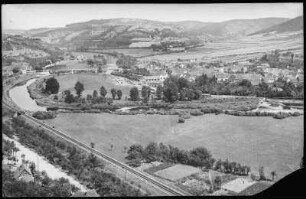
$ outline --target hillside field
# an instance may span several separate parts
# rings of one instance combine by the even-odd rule
[[[101,114],[73,113],[60,113],[54,120],[48,120],[48,123],[55,126],[73,137],[78,139],[87,144],[94,141],[96,149],[104,152],[122,161],[126,155],[124,151],[124,146],[128,147],[133,144],[140,144],[145,145],[151,141],[160,142],[173,145],[183,149],[191,149],[195,147],[204,146],[210,150],[215,158],[227,159],[251,166],[252,170],[257,174],[259,166],[264,166],[266,175],[270,177],[270,171],[275,170],[279,178],[283,177],[297,169],[303,155],[303,116],[286,118],[282,120],[264,117],[239,117],[221,114],[219,115],[208,114],[203,116],[192,117],[183,124],[177,124],[177,116],[169,115],[118,115],[105,113]],[[111,152],[111,145],[114,146]]]
[[[292,33],[272,34],[264,34],[245,37],[234,39],[216,41],[207,43],[204,47],[201,47],[188,50],[187,52],[158,55],[146,57],[141,59],[149,59],[167,60],[188,59],[193,59],[195,58],[200,59],[204,57],[209,59],[214,58],[219,58],[225,61],[238,61],[239,56],[243,59],[251,58],[262,54],[272,50],[279,49],[283,50],[292,49],[298,52],[303,52],[303,45],[304,45],[302,33],[300,32],[296,32]]]

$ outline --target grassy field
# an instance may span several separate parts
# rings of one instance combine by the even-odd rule
[[[175,181],[184,177],[186,177],[199,172],[202,171],[198,168],[193,167],[191,166],[178,164],[171,167],[155,172],[155,175],[157,175],[163,178],[170,179],[168,180]]]
[[[129,92],[131,87],[127,86],[119,86],[115,85],[113,81],[110,77],[110,75],[92,74],[70,74],[66,75],[56,76],[55,77],[58,81],[60,85],[59,93],[60,92],[61,92],[68,89],[72,91],[75,95],[75,91],[74,87],[76,82],[79,81],[83,84],[84,84],[84,89],[85,89],[81,95],[86,97],[87,94],[91,94],[92,96],[93,90],[97,90],[99,94],[99,89],[102,85],[103,86],[107,89],[107,97],[111,97],[111,92],[109,91],[113,88],[117,89],[121,89],[123,93],[123,95],[122,99],[124,99],[124,97],[129,95]]]
[[[210,150],[215,158],[228,159],[231,161],[236,161],[242,164],[250,165],[253,171],[257,172],[258,166],[264,166],[267,176],[271,170],[275,170],[279,177],[289,174],[299,166],[303,153],[303,116],[297,117],[292,117],[281,120],[276,120],[272,118],[262,117],[237,117],[223,114],[219,115],[209,114],[197,117],[193,117],[182,124],[177,124],[177,116],[169,115],[132,115],[128,116],[109,114],[60,113],[55,119],[47,121],[65,131],[69,134],[85,143],[95,142],[95,148],[105,152],[123,161],[125,156],[124,146],[129,146],[133,144],[140,144],[145,145],[151,141],[161,142],[175,146],[184,149],[190,149],[200,146],[205,146]],[[111,145],[113,145],[113,149],[111,151]]]

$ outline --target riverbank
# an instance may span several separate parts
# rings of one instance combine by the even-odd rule
[[[218,114],[221,113],[238,116],[250,116],[254,117],[259,116],[269,116],[277,119],[281,119],[292,116],[298,116],[303,114],[303,109],[286,108],[285,106],[280,106],[275,108],[273,104],[266,103],[264,109],[262,99],[257,97],[229,96],[211,96],[200,100],[186,101],[178,101],[174,103],[167,103],[159,100],[153,103],[151,102],[148,103],[128,101],[124,102],[116,102],[113,104],[108,104],[74,103],[68,104],[59,100],[60,101],[55,101],[52,95],[47,95],[41,92],[42,85],[46,78],[46,77],[38,79],[27,87],[31,98],[36,101],[37,105],[47,107],[49,107],[46,109],[59,110],[59,112],[84,113],[102,113],[104,112],[122,115],[150,114],[169,115],[180,115],[183,113],[189,114],[193,112],[202,113],[200,114],[190,114],[196,116],[209,113],[214,113]],[[120,111],[121,108],[135,107],[129,110]],[[286,104],[291,102],[287,100]]]

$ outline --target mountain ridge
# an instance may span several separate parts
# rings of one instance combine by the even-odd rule
[[[145,46],[150,47],[151,43],[161,42],[167,38],[175,38],[187,40],[187,44],[203,44],[208,41],[215,40],[222,38],[232,38],[244,36],[254,33],[272,26],[280,24],[291,20],[288,18],[283,18],[269,17],[271,18],[247,19],[235,19],[222,22],[203,22],[194,20],[190,20],[174,22],[164,22],[145,19],[131,18],[94,19],[87,21],[68,24],[64,27],[54,28],[50,28],[34,29],[26,31],[23,34],[40,39],[46,42],[56,46],[72,48],[79,48],[83,47],[88,48],[127,48],[130,46],[137,46],[134,40],[146,40],[140,46]]]

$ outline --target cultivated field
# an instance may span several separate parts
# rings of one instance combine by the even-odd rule
[[[102,52],[114,52],[114,51],[119,53],[123,53],[123,54],[132,56],[137,57],[146,56],[151,55],[157,53],[152,50],[153,49],[147,48],[129,48],[125,49],[110,49],[100,51]]]
[[[95,89],[99,93],[100,86],[104,86],[107,90],[107,97],[111,97],[111,92],[110,92],[112,88],[119,89],[121,89],[123,93],[123,97],[122,97],[124,100],[124,97],[129,95],[129,93],[131,86],[121,86],[117,84],[116,83],[113,79],[111,75],[101,74],[70,74],[66,75],[56,76],[55,77],[58,81],[60,85],[60,89],[59,91],[60,93],[65,90],[70,89],[75,95],[75,91],[74,87],[76,82],[79,81],[83,84],[84,84],[84,89],[85,89],[82,94],[85,98],[87,94],[92,94]]]
[[[286,118],[282,120],[278,120],[268,117],[237,117],[223,114],[219,115],[209,114],[202,116],[192,117],[183,124],[177,124],[177,116],[169,115],[118,115],[105,113],[101,114],[60,113],[55,119],[47,121],[65,131],[70,135],[88,144],[94,141],[96,149],[101,150],[123,161],[126,155],[124,151],[124,146],[129,146],[133,144],[140,144],[145,145],[151,141],[161,142],[175,146],[184,149],[190,149],[200,146],[205,146],[210,150],[215,158],[228,159],[231,161],[236,161],[242,164],[250,165],[253,171],[257,172],[258,166],[264,166],[267,176],[271,170],[275,170],[280,178],[298,169],[303,153],[303,116]]]
[[[175,181],[184,177],[186,177],[199,172],[202,171],[198,168],[186,165],[184,165],[178,164],[171,167],[155,172],[154,174],[159,176],[162,178],[168,179],[172,181]]]
[[[220,59],[224,61],[237,61],[246,59],[254,57],[271,50],[279,49],[283,50],[288,49],[294,49],[294,51],[301,51],[303,48],[303,37],[299,31],[294,33],[285,33],[274,35],[275,34],[267,35],[256,35],[237,39],[216,41],[208,43],[203,47],[192,49],[186,52],[161,55],[157,55],[143,58],[144,59],[173,60],[177,60],[178,58],[189,59],[197,58],[198,59],[205,58],[210,59],[218,57]]]

